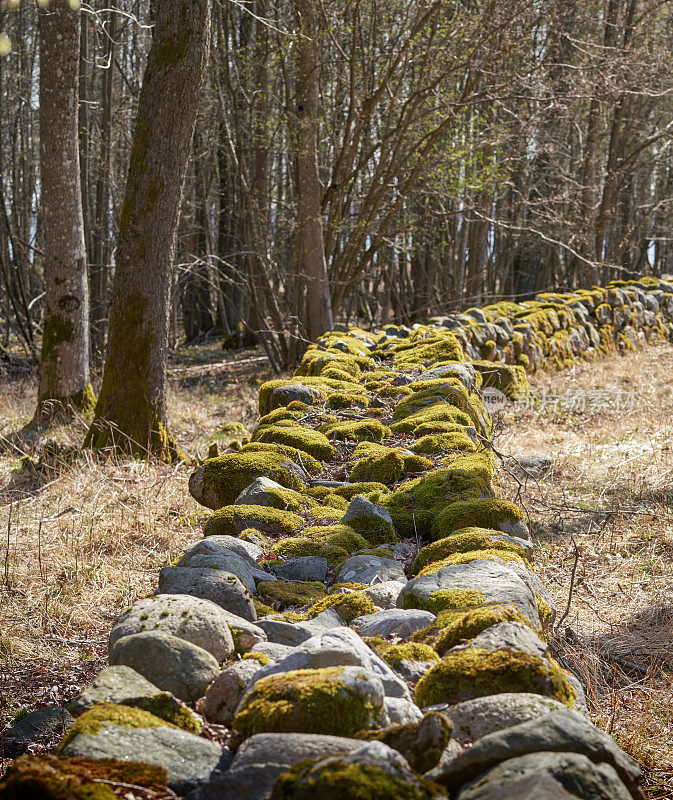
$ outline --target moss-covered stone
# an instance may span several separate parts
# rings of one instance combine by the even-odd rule
[[[464,564],[483,559],[497,561],[502,563],[515,562],[526,566],[527,560],[514,553],[505,550],[487,549],[475,550],[455,553],[444,558],[438,561],[434,561],[425,566],[417,575],[422,576],[432,574],[446,567],[458,564]]]
[[[156,694],[144,697],[140,697],[128,702],[129,707],[139,708],[184,730],[198,735],[202,727],[202,721],[186,704],[176,698],[168,692],[157,692]]]
[[[452,406],[467,415],[479,431],[487,432],[490,427],[483,405],[477,394],[471,395],[461,381],[457,379],[448,378],[444,379],[418,382],[409,387],[418,389],[413,394],[399,402],[396,406],[393,413],[393,420],[397,422],[414,416],[420,412],[426,412],[439,403]]]
[[[318,582],[307,582],[276,580],[258,582],[257,590],[258,594],[263,601],[277,603],[282,608],[293,606],[302,606],[309,605],[325,595],[326,591],[324,585]]]
[[[482,375],[484,388],[495,388],[511,399],[521,398],[530,388],[524,368],[520,366],[504,364],[498,364],[491,361],[474,361],[473,365]]]
[[[97,704],[80,715],[66,734],[55,752],[60,753],[67,744],[80,734],[96,734],[104,724],[121,726],[131,728],[150,728],[165,727],[178,728],[178,726],[166,721],[142,709],[111,703],[106,702]]]
[[[394,669],[398,669],[403,661],[415,662],[431,662],[439,660],[439,656],[432,647],[424,643],[416,642],[411,641],[400,644],[390,644],[386,646],[376,648],[380,653],[383,659]]]
[[[341,592],[335,594],[330,594],[313,604],[308,613],[310,617],[314,617],[328,608],[333,608],[345,622],[350,623],[354,619],[360,616],[374,613],[378,610],[371,599],[364,592],[357,591],[345,593]]]
[[[320,486],[312,487],[305,490],[302,496],[307,496],[312,499],[319,501],[322,504],[335,508],[344,510],[348,507],[348,503],[343,496],[337,494],[333,488]]]
[[[389,511],[398,534],[403,537],[416,535],[427,536],[434,527],[437,517],[459,502],[468,498],[484,498],[492,495],[491,481],[493,466],[487,455],[479,453],[457,457],[450,468],[437,469],[426,475],[404,483],[394,492],[381,499],[381,504]]]
[[[278,452],[255,452],[241,451],[207,460],[203,465],[201,478],[202,490],[194,497],[208,507],[216,509],[233,504],[238,495],[258,477],[266,476],[286,487],[299,490],[305,486],[287,466],[288,456]]]
[[[345,513],[341,504],[334,506],[330,504],[322,504],[311,508],[306,511],[304,516],[308,525],[332,524],[339,523]]]
[[[271,547],[271,556],[287,558],[293,557],[297,558],[307,556],[320,556],[326,558],[330,565],[336,565],[349,556],[349,551],[345,548],[328,544],[324,541],[302,537],[289,537],[291,538],[282,539]]]
[[[520,522],[523,518],[523,512],[514,504],[508,501],[491,497],[476,497],[462,499],[446,506],[436,517],[432,525],[432,538],[437,540],[463,528],[478,527],[506,532],[511,526]]]
[[[242,660],[248,660],[255,661],[261,665],[259,666],[264,666],[268,665],[271,661],[270,657],[266,654],[252,650],[242,656]]]
[[[240,709],[233,722],[233,728],[246,737],[263,732],[295,732],[328,734],[348,737],[361,729],[371,727],[372,718],[377,710],[360,694],[342,680],[345,667],[299,670],[268,676],[256,682],[241,704]]]
[[[427,365],[436,366],[444,363],[463,362],[465,358],[461,344],[454,334],[447,332],[438,333],[434,331],[432,335],[422,341],[406,341],[395,346],[391,351],[395,368],[402,368],[408,365]]]
[[[413,641],[431,646],[441,656],[453,647],[474,638],[487,629],[502,622],[517,622],[530,626],[529,622],[514,605],[483,605],[482,606],[464,611],[458,611],[448,610],[440,612],[435,620],[429,625],[415,632],[412,636]]]
[[[354,454],[357,459],[350,469],[349,478],[352,482],[379,482],[384,484],[391,485],[401,480],[405,471],[405,462],[403,456],[395,449],[369,443],[361,443],[356,449]]]
[[[327,764],[318,760],[300,761],[278,777],[273,791],[272,800],[314,800],[319,797],[323,800],[437,800],[445,794],[435,786],[412,777],[408,780],[391,773],[389,769],[376,765],[364,763],[353,763],[337,758],[331,758]]]
[[[522,652],[503,649],[492,652],[478,648],[467,648],[459,651],[450,652],[420,679],[416,689],[415,698],[420,708],[443,703],[455,704],[472,698],[509,692],[530,692],[554,698],[572,708],[575,706],[576,693],[559,667],[537,656]]]
[[[414,575],[418,574],[428,565],[434,562],[438,562],[454,554],[481,550],[510,552],[522,558],[526,558],[526,552],[523,547],[514,541],[498,538],[503,536],[502,532],[485,528],[475,527],[468,527],[454,532],[423,547],[416,556],[413,567]]]
[[[332,424],[328,424],[321,427],[322,431],[328,439],[333,439],[343,441],[355,441],[359,442],[363,441],[380,442],[391,435],[390,428],[378,420],[373,419],[354,422],[340,422]]]
[[[112,787],[123,784],[150,789],[152,794],[166,791],[167,777],[165,768],[136,762],[120,762],[109,758],[98,759],[63,757],[48,755],[24,755],[10,764],[0,784],[0,796],[5,800],[115,800],[118,796]]]
[[[468,452],[476,452],[477,446],[471,438],[465,433],[453,432],[449,433],[439,433],[424,435],[417,439],[409,448],[413,452],[419,454],[428,454],[435,455],[444,454],[451,451]]]
[[[355,482],[346,486],[342,486],[332,490],[334,494],[349,501],[357,495],[361,495],[366,496],[375,491],[381,495],[389,493],[389,488],[382,483],[377,481],[369,481],[367,482]]]
[[[463,428],[475,425],[469,414],[444,401],[440,401],[423,408],[392,424],[390,429],[395,433],[399,433],[416,435],[417,431],[430,432],[439,423],[449,424],[453,426],[459,426]]]
[[[245,444],[239,449],[243,453],[274,453],[284,456],[285,460],[289,460],[299,465],[305,470],[311,474],[315,474],[321,471],[323,467],[322,463],[306,452],[286,444],[282,444],[275,442],[261,442],[257,441]],[[299,486],[290,486],[290,488],[302,488]]]
[[[371,401],[367,394],[357,391],[336,391],[328,394],[325,403],[326,407],[335,410],[342,410],[353,406],[363,408],[368,408]]]
[[[321,461],[330,461],[337,452],[324,434],[307,426],[285,420],[275,424],[260,426],[254,432],[252,438],[253,442],[257,441],[265,443],[271,443],[293,447]]]
[[[303,518],[291,512],[271,507],[252,505],[230,505],[215,511],[207,520],[204,529],[204,536],[222,535],[237,536],[244,530],[252,528],[271,535],[279,536],[290,536],[302,529],[304,523]]]

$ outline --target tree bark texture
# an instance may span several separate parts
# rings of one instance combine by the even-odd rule
[[[112,446],[141,455],[149,453],[168,460],[176,456],[175,445],[167,429],[166,396],[166,358],[168,341],[170,288],[177,226],[187,164],[206,67],[210,30],[210,6],[208,0],[157,0],[153,5],[154,17],[153,39],[143,80],[131,152],[125,198],[121,214],[109,330],[108,350],[96,416],[85,442],[96,447]]]
[[[316,10],[313,0],[295,0],[299,22],[298,67],[296,105],[296,113],[298,124],[297,136],[298,240],[298,267],[306,283],[307,314],[306,327],[309,339],[313,340],[334,327],[325,255],[321,208],[322,193],[319,180],[317,142],[320,67],[318,38],[319,32]]]
[[[53,0],[39,15],[40,37],[40,122],[41,190],[45,259],[44,267],[45,301],[41,358],[36,418],[46,420],[62,409],[75,407],[85,409],[93,407],[94,398],[89,379],[89,306],[78,144],[78,85],[80,42],[80,12],[72,10],[68,0]]]

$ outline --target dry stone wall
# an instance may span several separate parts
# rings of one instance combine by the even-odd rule
[[[535,550],[522,509],[498,496],[490,420],[482,399],[485,386],[512,396],[526,388],[526,369],[562,366],[612,350],[671,338],[673,283],[648,279],[569,294],[547,294],[523,303],[500,303],[409,328],[388,325],[375,334],[357,328],[331,332],[308,349],[293,377],[264,383],[259,392],[260,421],[250,440],[201,465],[190,478],[191,495],[211,511],[201,539],[159,574],[158,594],[135,602],[116,622],[110,634],[110,664],[67,710],[75,718],[56,754],[48,757],[23,756],[12,764],[0,789],[3,798],[26,797],[30,786],[43,797],[111,799],[118,784],[161,793],[164,787],[191,800],[410,799],[502,800],[509,798],[617,800],[640,797],[640,768],[588,719],[582,683],[552,659],[545,638],[557,615],[550,596],[534,570]]]

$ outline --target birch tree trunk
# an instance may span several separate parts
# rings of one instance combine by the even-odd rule
[[[140,456],[151,454],[170,461],[176,457],[175,443],[168,431],[166,405],[166,362],[169,328],[170,289],[179,211],[199,100],[203,84],[209,46],[210,24],[210,0],[157,0],[153,5],[154,17],[153,39],[143,80],[131,152],[125,198],[121,214],[109,330],[108,350],[95,418],[84,444],[96,447],[114,447]]]
[[[318,34],[319,28],[313,0],[295,0],[299,22],[298,67],[296,103],[296,114],[298,123],[297,140],[298,236],[298,268],[306,283],[306,328],[309,339],[314,340],[333,327],[332,309],[325,256],[321,209],[321,192],[318,169],[317,139],[320,67]]]
[[[46,423],[57,413],[75,408],[85,410],[92,408],[95,400],[89,380],[89,307],[78,145],[78,84],[80,41],[80,12],[73,10],[67,0],[52,0],[46,9],[39,11],[40,45],[40,86],[39,90],[40,120],[41,193],[44,235],[45,261],[44,265],[45,305],[36,421]]]

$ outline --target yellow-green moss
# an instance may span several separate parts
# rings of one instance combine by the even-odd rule
[[[465,611],[471,608],[479,607],[484,604],[486,599],[482,592],[475,590],[449,589],[451,590],[440,590],[431,594],[428,598],[418,598],[410,592],[406,593],[403,602],[403,608],[407,609],[416,608],[427,610],[438,615],[442,611]]]
[[[404,459],[397,450],[370,443],[361,443],[356,449],[354,454],[357,459],[350,469],[349,478],[352,482],[379,482],[390,485],[402,479],[405,469]]]
[[[336,494],[335,490],[331,488],[322,486],[317,486],[306,489],[303,494],[311,498],[319,501],[323,504],[336,508],[346,509],[348,505],[347,501],[341,496]]]
[[[421,708],[442,703],[456,704],[472,698],[509,692],[530,692],[555,698],[571,708],[575,706],[576,694],[561,669],[537,656],[522,652],[503,649],[492,652],[479,648],[469,648],[448,654],[419,680],[415,695],[416,702]]]
[[[258,617],[262,617],[267,615],[276,613],[276,610],[267,604],[263,603],[258,599],[253,597],[253,603]],[[237,644],[237,638],[232,628],[232,634],[236,647],[236,652],[241,652],[240,648]]]
[[[514,399],[521,397],[530,387],[525,371],[522,366],[499,364],[488,361],[484,362],[476,361],[472,365],[482,374],[484,388],[494,388],[502,392],[509,398]]]
[[[320,600],[312,606],[308,613],[312,618],[328,608],[334,608],[339,615],[345,622],[349,623],[357,617],[374,613],[378,610],[371,599],[363,592],[353,592],[332,594],[325,597]]]
[[[285,460],[290,460],[300,465],[310,473],[314,474],[320,472],[323,468],[322,463],[306,452],[285,444],[265,442],[249,442],[241,447],[241,453],[275,453],[283,456]],[[301,485],[295,486],[290,487],[301,489]]]
[[[60,753],[67,744],[80,734],[97,734],[103,725],[115,725],[130,728],[151,728],[164,727],[177,728],[179,727],[144,710],[123,705],[105,702],[97,704],[79,716],[58,747],[55,753]]]
[[[500,526],[503,522],[511,524],[515,524],[523,519],[523,512],[514,504],[508,501],[491,497],[466,499],[447,505],[435,519],[432,526],[432,533],[433,539],[437,540],[463,528],[473,527],[489,528],[496,531],[501,530]]]
[[[370,404],[370,399],[366,394],[356,391],[339,391],[329,393],[327,396],[325,406],[333,410],[339,410],[348,408],[352,406],[367,408]]]
[[[301,490],[304,484],[283,465],[288,460],[288,456],[277,452],[250,452],[243,450],[208,460],[204,463],[203,483],[208,492],[214,496],[214,501],[209,504],[211,508],[219,508],[233,504],[238,495],[258,477],[266,476],[286,487]]]
[[[409,448],[412,452],[420,454],[440,454],[451,451],[476,452],[477,447],[471,438],[466,433],[452,432],[450,433],[438,433],[425,435],[417,439]]]
[[[321,800],[434,800],[445,795],[437,786],[421,780],[411,782],[398,777],[382,767],[364,763],[350,763],[333,758],[326,764],[318,759],[299,762],[277,778],[273,795],[274,800],[306,800],[310,798],[321,798]]]
[[[516,622],[524,624],[530,627],[530,623],[514,605],[485,605],[465,611],[442,611],[430,625],[416,631],[412,636],[412,641],[426,644],[442,655],[455,646],[476,637],[486,629],[503,622]]]
[[[390,428],[382,423],[378,420],[364,420],[355,422],[341,422],[325,425],[321,427],[322,432],[330,439],[346,441],[365,441],[380,442],[391,435]]]
[[[242,658],[244,660],[251,660],[255,661],[261,665],[259,666],[265,666],[271,662],[270,657],[264,653],[256,652],[253,650],[243,655]]]
[[[479,550],[511,552],[525,559],[526,551],[515,542],[493,538],[504,535],[499,531],[476,527],[469,527],[455,531],[449,535],[423,547],[416,556],[413,567],[414,574],[417,574],[430,563],[439,561],[454,554]]]
[[[264,732],[295,732],[328,734],[349,737],[359,730],[370,726],[373,709],[361,696],[339,679],[344,670],[343,666],[330,668],[297,670],[263,678],[255,683],[252,689],[242,702],[241,707],[233,722],[233,727],[245,737]]]
[[[276,580],[258,582],[257,591],[260,598],[265,601],[277,603],[283,608],[290,606],[302,606],[307,605],[324,596],[326,591],[324,585],[319,582],[307,582]]]
[[[398,669],[403,661],[418,662],[425,662],[438,661],[439,657],[433,648],[426,644],[411,641],[401,644],[391,645],[385,649],[381,654],[382,658],[394,669]]]
[[[317,540],[304,537],[291,537],[278,541],[271,549],[272,556],[289,557],[321,556],[327,559],[329,564],[334,565],[338,563],[349,555],[349,551],[343,547],[333,546]]]
[[[380,482],[374,481],[356,482],[332,490],[334,494],[349,501],[357,495],[361,495],[365,496],[373,492],[385,494],[389,493],[389,488]]]
[[[409,537],[417,534],[423,536],[429,534],[438,516],[444,513],[459,502],[468,498],[482,498],[492,495],[491,481],[493,467],[489,457],[481,452],[458,457],[452,463],[452,467],[437,469],[422,477],[403,483],[396,491],[381,499],[381,503],[391,514],[396,530],[400,536]]]
[[[306,511],[305,516],[307,524],[323,524],[338,523],[343,516],[344,511],[342,506],[333,506],[329,503],[324,505],[318,505]]]
[[[414,416],[421,412],[427,412],[437,404],[447,404],[467,415],[478,430],[485,431],[490,427],[487,418],[482,402],[476,394],[470,395],[467,389],[460,380],[453,378],[444,378],[436,380],[419,382],[410,386],[415,392],[411,395],[398,402],[393,412],[393,420],[397,422]],[[393,424],[392,430],[399,429]]]
[[[137,698],[129,702],[127,706],[141,709],[186,731],[197,735],[200,731],[202,726],[200,718],[190,710],[188,706],[176,698],[168,692],[158,692],[153,695]]]
[[[475,424],[469,414],[444,401],[439,401],[420,410],[391,425],[391,430],[395,433],[411,434],[416,435],[417,431],[432,432],[432,428],[438,423],[446,423],[464,428]],[[481,430],[481,424],[477,428]]]
[[[498,550],[491,548],[454,553],[438,561],[434,561],[425,566],[417,575],[423,576],[435,573],[445,567],[452,566],[458,564],[465,564],[473,561],[482,559],[509,562],[516,562],[526,566],[526,560],[515,553],[504,550]]]
[[[204,529],[204,536],[221,535],[237,536],[245,529],[254,528],[270,534],[286,536],[296,533],[303,527],[304,522],[302,518],[296,514],[276,508],[263,506],[241,504],[225,506],[214,512],[207,520]]]
[[[293,447],[321,461],[329,461],[337,453],[325,435],[314,429],[307,426],[285,420],[275,424],[259,426],[253,434],[252,438],[253,442],[273,443]]]
[[[408,365],[430,365],[434,366],[445,363],[456,362],[463,362],[465,358],[461,344],[454,334],[447,332],[440,334],[436,334],[421,342],[417,341],[403,342],[394,346],[391,350],[393,361],[396,367],[402,367]]]
[[[547,628],[554,617],[554,613],[546,602],[537,594],[535,596],[538,613],[543,630]]]

